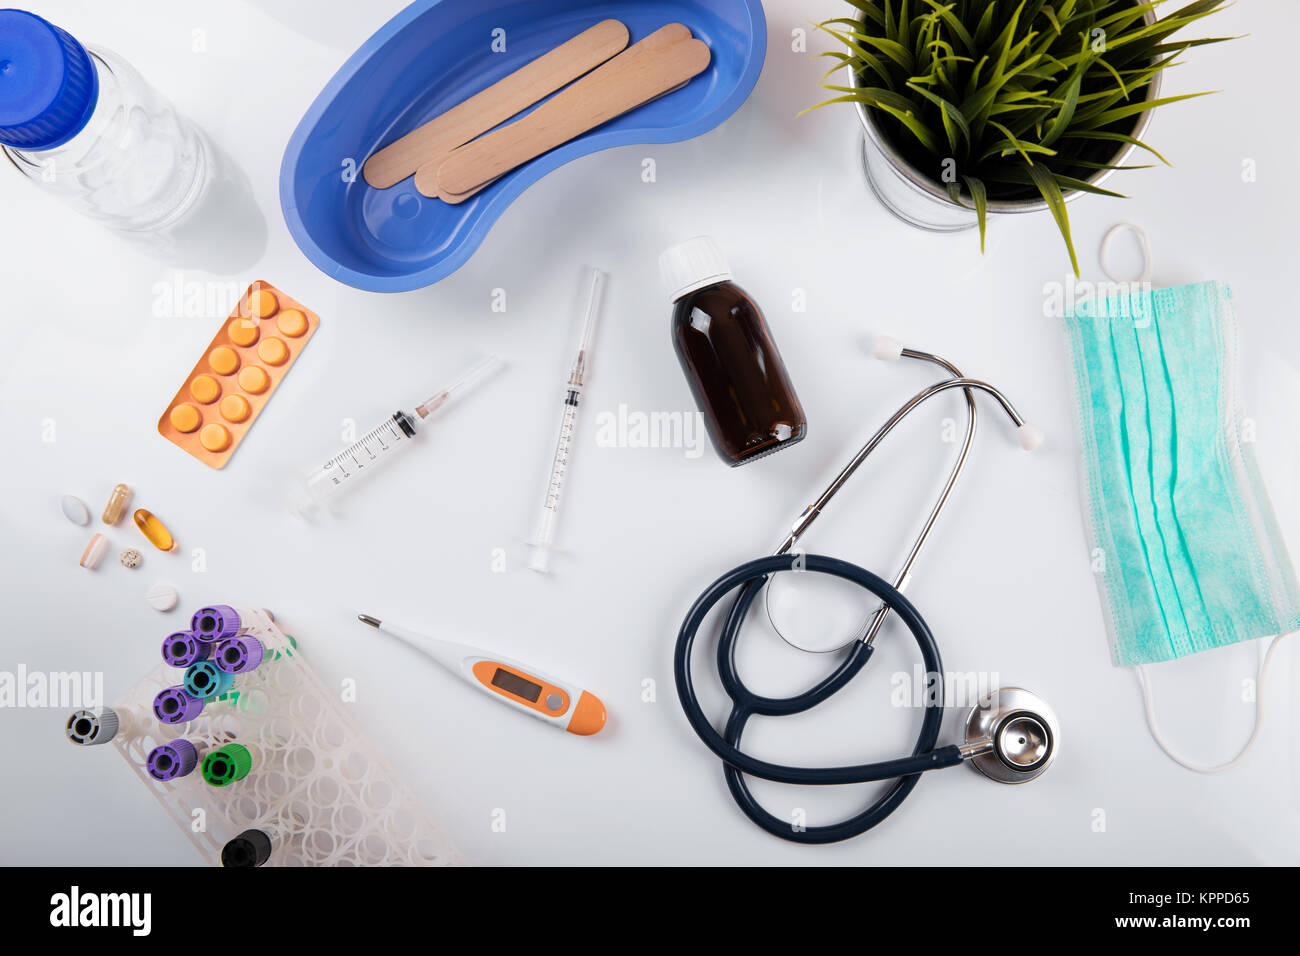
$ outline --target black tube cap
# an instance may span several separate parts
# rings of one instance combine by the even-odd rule
[[[269,858],[272,848],[270,837],[261,830],[249,829],[229,841],[222,850],[221,860],[223,867],[255,867],[263,865]]]

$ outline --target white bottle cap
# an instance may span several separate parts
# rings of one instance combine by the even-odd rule
[[[707,236],[699,236],[665,250],[659,260],[661,276],[671,301],[675,301],[692,292],[711,285],[732,280],[724,254],[715,240]]]

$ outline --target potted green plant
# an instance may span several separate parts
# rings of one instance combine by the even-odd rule
[[[856,12],[818,24],[844,47],[822,54],[837,61],[822,85],[839,95],[824,103],[854,102],[865,130],[864,159],[871,186],[889,209],[911,223],[940,231],[979,226],[982,248],[989,215],[1050,210],[1065,241],[1075,273],[1079,271],[1065,203],[1083,193],[1120,196],[1101,185],[1117,170],[1147,167],[1125,165],[1139,147],[1167,164],[1143,139],[1153,108],[1204,94],[1160,97],[1160,77],[1188,49],[1228,38],[1172,39],[1174,33],[1220,9],[1227,0],[1197,0],[1159,19],[1160,0],[847,0]],[[842,67],[850,77],[846,87],[828,81]]]

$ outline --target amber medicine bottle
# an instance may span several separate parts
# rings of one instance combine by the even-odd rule
[[[806,417],[758,304],[735,284],[718,244],[709,237],[698,237],[664,251],[660,259],[661,273],[673,303],[672,336],[675,350],[718,454],[731,466],[741,465],[793,445],[806,435]]]

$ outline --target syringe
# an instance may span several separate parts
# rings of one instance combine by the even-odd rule
[[[606,274],[598,269],[590,268],[583,273],[582,289],[586,291],[586,309],[577,356],[565,387],[562,417],[555,455],[548,479],[544,501],[535,536],[529,568],[542,573],[549,572],[549,558],[554,539],[556,522],[563,487],[567,474],[575,436],[578,413],[586,378],[595,328],[601,311],[601,300]]]
[[[291,500],[291,509],[301,517],[312,518],[325,511],[334,500],[410,445],[417,432],[417,424],[452,399],[461,395],[503,364],[497,356],[488,356],[465,371],[455,381],[416,406],[413,413],[400,410],[366,433],[358,440],[333,456],[297,484]]]

